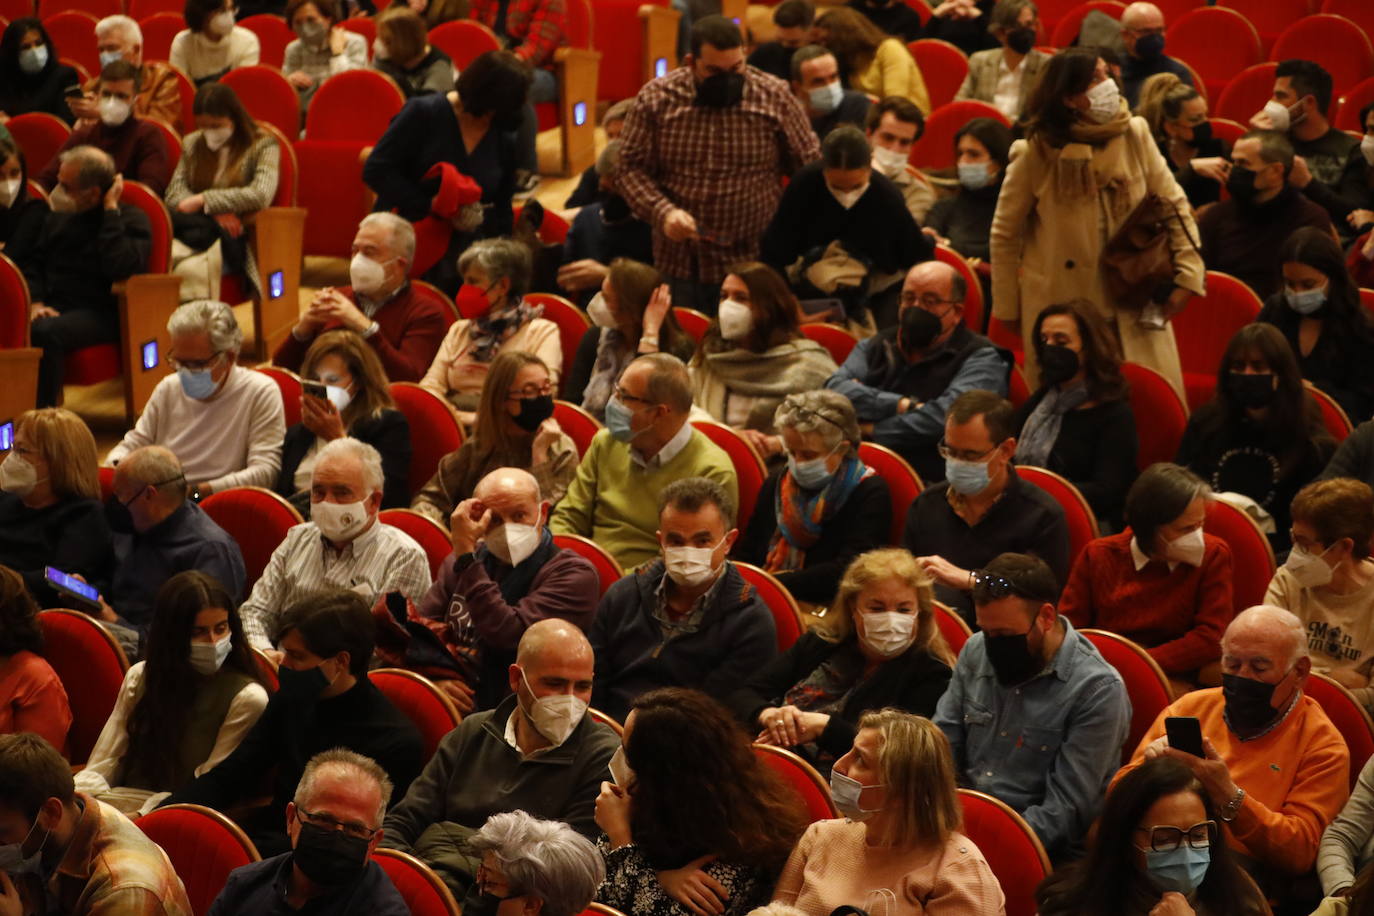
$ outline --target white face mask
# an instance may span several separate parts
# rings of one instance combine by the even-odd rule
[[[530,710],[526,711],[526,715],[534,728],[555,746],[561,745],[577,727],[586,713],[587,704],[575,695],[569,694],[556,694],[535,699]],[[527,690],[534,696],[522,667],[521,676]]]
[[[13,205],[18,196],[22,183],[21,178],[16,178],[6,181],[0,182],[0,207],[7,208]]]
[[[613,329],[618,327],[610,308],[601,292],[597,292],[588,304],[587,312],[593,323],[597,327],[605,329]]]
[[[724,540],[711,547],[664,547],[663,552],[667,574],[673,582],[680,586],[690,588],[702,585],[712,580],[716,574],[716,568],[713,564],[714,553],[724,541]]]
[[[388,60],[389,56],[386,46],[380,38],[374,39],[373,50],[373,55],[374,59]]]
[[[190,662],[193,668],[201,675],[209,676],[218,672],[229,655],[232,649],[232,634],[226,634],[222,639],[213,643],[193,642],[190,646]]]
[[[220,127],[218,128],[209,128],[202,131],[202,135],[209,150],[213,152],[218,151],[228,142],[232,135],[233,127]]]
[[[123,124],[129,119],[132,110],[130,102],[111,96],[101,97],[98,103],[99,116],[103,124],[108,127],[117,127]]]
[[[1120,110],[1121,102],[1120,92],[1114,80],[1109,77],[1087,91],[1087,95],[1090,105],[1087,115],[1089,119],[1098,123],[1107,123],[1117,116]]]
[[[1285,133],[1291,125],[1291,115],[1287,106],[1271,98],[1264,106],[1261,111],[1269,116],[1272,129]]]
[[[1202,528],[1199,528],[1167,543],[1165,553],[1169,559],[1184,563],[1195,567],[1200,566],[1205,552],[1205,545]]]
[[[350,263],[350,283],[355,292],[365,295],[374,295],[381,289],[385,281],[385,267],[379,262],[360,253],[355,255]]]
[[[1362,137],[1360,145],[1361,152],[1366,161],[1369,165],[1374,166],[1374,134],[1367,134]]]
[[[346,388],[336,385],[326,384],[326,397],[341,414],[352,402],[352,396]]]
[[[532,555],[538,547],[542,538],[541,529],[535,526],[511,522],[507,522],[488,532],[485,543],[489,551],[506,565],[517,566]]]
[[[0,489],[22,498],[31,493],[38,483],[38,477],[34,466],[18,454],[12,451],[0,465]]]
[[[863,643],[876,654],[884,658],[894,657],[907,649],[914,639],[917,615],[897,612],[861,612],[863,633],[861,638]]]
[[[832,769],[830,781],[831,793],[837,809],[841,815],[852,821],[864,821],[882,808],[863,809],[858,802],[864,789],[881,788],[881,785],[867,786],[844,774]]]
[[[889,178],[895,178],[904,172],[909,160],[908,155],[896,150],[875,146],[872,153],[871,165],[879,172]]]
[[[210,18],[206,26],[207,32],[221,38],[228,35],[233,30],[235,23],[233,14],[228,11],[220,11]]]
[[[360,533],[370,520],[366,502],[362,501],[342,504],[328,501],[311,503],[311,520],[315,522],[322,535],[333,542],[343,542],[350,541]]]
[[[613,780],[616,785],[623,788],[628,786],[634,777],[633,771],[628,764],[624,751],[624,745],[617,747],[608,765]]]
[[[850,209],[855,205],[868,189],[870,183],[866,182],[862,186],[848,191],[840,191],[826,184],[833,198],[846,210]]]
[[[746,304],[727,299],[720,302],[718,308],[718,321],[722,338],[728,341],[740,341],[747,337],[753,328],[753,316],[751,308]]]
[[[1326,551],[1315,555],[1294,544],[1283,566],[1302,588],[1315,589],[1329,584],[1332,579],[1334,570],[1324,559]]]
[[[52,212],[71,213],[77,212],[78,208],[77,202],[62,185],[57,185],[49,195],[49,202]]]

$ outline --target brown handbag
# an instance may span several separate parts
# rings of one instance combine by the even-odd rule
[[[1176,272],[1169,237],[1169,221],[1177,219],[1194,250],[1199,250],[1173,202],[1151,192],[1144,197],[1105,246],[1100,258],[1104,286],[1116,305],[1127,310],[1140,310],[1156,299],[1157,290],[1172,286]]]

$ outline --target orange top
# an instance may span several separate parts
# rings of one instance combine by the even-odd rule
[[[57,675],[44,659],[30,651],[21,651],[0,662],[0,734],[32,732],[44,738],[60,752],[65,752],[67,735],[72,719],[67,693]]]

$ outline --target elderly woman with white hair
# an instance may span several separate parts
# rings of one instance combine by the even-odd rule
[[[493,814],[468,841],[469,848],[482,858],[476,881],[476,889],[494,904],[488,915],[515,916],[525,912],[542,916],[575,916],[589,905],[605,875],[604,861],[596,846],[565,823],[538,819],[522,810]]]
[[[109,453],[105,462],[115,466],[126,453],[146,445],[162,445],[177,455],[196,499],[225,488],[240,486],[272,487],[279,471],[285,428],[282,400],[276,384],[268,377],[237,364],[243,337],[231,308],[223,302],[200,300],[180,306],[168,320],[171,348],[162,356],[175,371],[158,383],[136,425]]]
[[[889,543],[892,513],[888,483],[857,456],[861,435],[851,400],[836,391],[815,390],[787,396],[773,415],[787,463],[768,477],[759,494],[758,507],[734,554],[737,559],[759,565],[775,575],[798,601],[821,606],[828,605],[846,568],[856,556]]]

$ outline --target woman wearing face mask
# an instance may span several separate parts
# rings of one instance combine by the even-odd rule
[[[832,7],[816,18],[812,34],[812,40],[831,50],[839,61],[842,79],[849,88],[879,98],[895,95],[904,96],[917,105],[923,116],[929,116],[931,109],[928,91],[918,66],[900,39],[888,36],[861,13],[847,7]]]
[[[1279,328],[1297,358],[1302,377],[1335,399],[1356,423],[1374,414],[1374,373],[1369,372],[1374,360],[1374,328],[1346,265],[1344,253],[1328,232],[1305,226],[1291,233],[1280,250],[1284,282],[1282,291],[1267,300],[1257,319]]]
[[[273,490],[290,500],[305,516],[309,512],[311,479],[320,448],[330,441],[348,436],[375,447],[381,455],[385,481],[381,508],[406,507],[409,499],[408,476],[412,450],[407,418],[396,408],[388,390],[386,374],[373,348],[352,331],[336,330],[319,335],[308,350],[301,367],[301,378],[325,386],[325,398],[303,392],[301,399],[301,421],[287,429],[282,447],[281,468]]]
[[[733,265],[722,283],[719,309],[689,367],[694,404],[718,421],[743,430],[769,433],[777,407],[790,392],[820,389],[837,368],[828,350],[800,333],[800,307],[782,277],[769,267],[756,261]],[[777,436],[757,435],[749,438],[767,454],[776,454],[782,446]]]
[[[286,46],[282,71],[300,95],[302,123],[313,95],[323,81],[340,72],[368,67],[367,46],[365,37],[339,26],[340,16],[339,0],[291,0],[286,7],[286,21],[297,37]]]
[[[1096,515],[1114,528],[1119,526],[1122,502],[1135,475],[1138,441],[1133,411],[1127,398],[1128,386],[1122,375],[1115,343],[1089,302],[1078,301],[1048,307],[1036,317],[1034,358],[1042,385],[1016,412],[1012,423],[1017,431],[1016,463],[1047,468],[1069,479],[1088,501]]]
[[[1013,144],[990,235],[993,317],[1019,330],[1026,354],[1034,351],[1037,313],[1052,304],[1078,298],[1091,302],[1119,339],[1124,358],[1160,371],[1182,393],[1182,372],[1172,330],[1158,319],[1183,309],[1191,295],[1203,292],[1204,264],[1193,244],[1199,237],[1185,196],[1166,165],[1144,119],[1132,117],[1103,59],[1091,48],[1069,48],[1054,55],[1029,99],[1022,120],[1027,138]],[[1174,278],[1155,287],[1144,310],[1127,309],[1109,292],[1101,264],[1104,248],[1150,193],[1164,200]],[[1033,365],[1026,365],[1029,383],[1038,384]]]
[[[577,448],[553,418],[553,387],[548,367],[535,355],[515,350],[496,357],[486,375],[477,410],[474,430],[458,449],[442,458],[435,474],[413,499],[411,507],[448,529],[450,517],[459,502],[470,497],[478,482],[495,468],[516,467],[529,471],[538,481],[543,498],[553,504],[562,497],[575,474],[578,461]]]
[[[133,816],[154,809],[170,792],[211,769],[232,752],[265,709],[268,699],[231,597],[217,580],[193,569],[173,576],[160,588],[146,646],[146,660],[134,664],[126,674],[115,705],[93,749],[87,765],[76,777],[77,788]]]
[[[233,0],[186,0],[183,13],[188,29],[179,32],[173,39],[169,56],[170,63],[191,78],[198,87],[216,81],[231,69],[259,64],[260,41],[251,30],[235,24],[236,9]]]
[[[1010,129],[993,118],[977,118],[968,122],[955,136],[955,150],[959,187],[954,195],[941,198],[931,207],[922,230],[969,259],[987,260],[989,255],[989,235],[1007,163],[1012,137]]]
[[[1348,266],[1358,285],[1363,288],[1374,287],[1374,230],[1374,193],[1374,101],[1361,108],[1360,117],[1363,133],[1359,149],[1359,167],[1363,178],[1363,199],[1358,207],[1347,216],[1346,220],[1353,232],[1361,235],[1349,249]]]
[[[44,571],[47,566],[84,578],[90,584],[104,588],[113,561],[111,539],[100,497],[95,439],[81,417],[63,408],[46,408],[23,412],[14,421],[14,445],[0,466],[0,563],[19,572],[29,590],[42,607],[71,607],[74,599],[56,591],[47,584]]]
[[[38,18],[26,17],[11,21],[0,38],[0,113],[9,117],[31,112],[43,112],[57,116],[70,125],[76,121],[66,101],[70,97],[81,98],[80,81],[75,69],[58,61],[59,52]]]
[[[836,762],[830,776],[832,796],[844,820],[822,820],[809,826],[786,864],[774,893],[774,901],[794,906],[809,916],[827,916],[845,903],[892,916],[917,916],[929,913],[956,913],[962,916],[1002,916],[1005,896],[981,852],[960,830],[963,822],[949,742],[939,728],[926,718],[891,708],[864,714],[850,749]]]
[[[620,257],[612,262],[598,293],[592,297],[587,310],[593,324],[583,335],[565,385],[568,396],[597,418],[604,421],[605,407],[622,372],[637,355],[656,352],[670,353],[687,363],[695,351],[695,343],[679,326],[672,312],[669,288],[657,270],[645,263]]]
[[[12,259],[22,259],[25,253],[35,242],[48,209],[43,200],[29,193],[27,166],[24,154],[16,142],[11,138],[0,138],[0,250]]]
[[[193,110],[198,128],[182,140],[182,153],[166,192],[166,202],[173,219],[175,272],[184,276],[181,299],[219,298],[219,279],[223,272],[245,275],[255,289],[261,289],[254,249],[247,241],[243,217],[270,206],[277,189],[281,151],[274,136],[256,124],[231,87],[217,82],[202,86],[196,93]],[[218,243],[219,258],[213,255]]]
[[[1086,858],[1056,870],[1035,892],[1040,916],[1269,916],[1270,905],[1220,835],[1221,820],[1208,793],[1183,763],[1168,757],[1155,757],[1123,776],[1108,793]]]
[[[1254,323],[1241,328],[1231,339],[1219,365],[1216,396],[1191,415],[1175,460],[1208,481],[1216,492],[1234,492],[1250,499],[1271,516],[1275,530],[1268,535],[1277,552],[1289,546],[1289,507],[1297,491],[1320,474],[1336,448],[1324,426],[1317,403],[1305,392],[1294,354],[1284,337],[1272,324]]]
[[[800,603],[823,607],[831,603],[836,582],[855,556],[886,544],[891,528],[891,502],[887,482],[859,459],[856,447],[862,439],[852,403],[840,392],[818,389],[787,396],[773,417],[787,462],[769,475],[758,495],[758,507],[736,549],[736,559],[759,565],[775,575]]]
[[[890,707],[930,718],[949,681],[954,658],[935,624],[931,579],[907,551],[888,548],[862,554],[847,569],[831,604],[835,614],[825,620],[826,629],[814,628],[729,698],[728,704],[759,742],[790,748],[810,759],[823,773],[851,747],[863,712]]]
[[[476,880],[483,897],[495,904],[491,916],[517,916],[535,905],[540,916],[576,916],[588,907],[606,874],[602,857],[593,844],[565,823],[536,819],[522,810],[493,814],[468,841],[468,847],[483,860]]]
[[[425,95],[447,93],[453,88],[455,72],[451,58],[443,51],[428,44],[426,23],[415,11],[403,5],[393,4],[377,17],[377,36],[373,50],[373,68],[393,78],[401,88],[407,99]]]
[[[1211,489],[1193,473],[1175,464],[1156,463],[1145,470],[1130,489],[1125,502],[1125,531],[1091,541],[1075,561],[1058,607],[1076,628],[1095,627],[1118,633],[1145,647],[1171,680],[1177,693],[1187,692],[1200,683],[1211,687],[1219,683],[1220,638],[1234,613],[1231,551],[1224,540],[1202,531]]]
[[[622,747],[611,760],[612,783],[604,781],[596,805],[596,822],[604,832],[598,843],[606,864],[606,876],[595,899],[635,916],[741,916],[766,902],[776,876],[806,824],[795,794],[753,753],[747,736],[720,704],[697,691],[664,687],[639,696],[626,720]]]
[[[1221,186],[1225,184],[1231,169],[1229,144],[1212,135],[1206,99],[1194,88],[1182,82],[1175,74],[1165,72],[1149,77],[1141,87],[1137,113],[1146,120],[1165,160],[1194,209],[1219,200]]]
[[[67,693],[57,674],[42,656],[44,641],[43,632],[37,620],[39,609],[25,587],[23,580],[14,570],[0,565],[0,699],[0,734],[31,732],[38,734],[60,751],[64,750],[72,717]]]
[[[1035,48],[1039,23],[1037,5],[1031,0],[1002,0],[993,5],[987,31],[1000,47],[978,51],[969,56],[968,74],[955,96],[955,100],[977,100],[993,105],[1013,124],[1019,118],[1028,96],[1050,59],[1049,55]],[[941,36],[927,34],[928,39]]]

